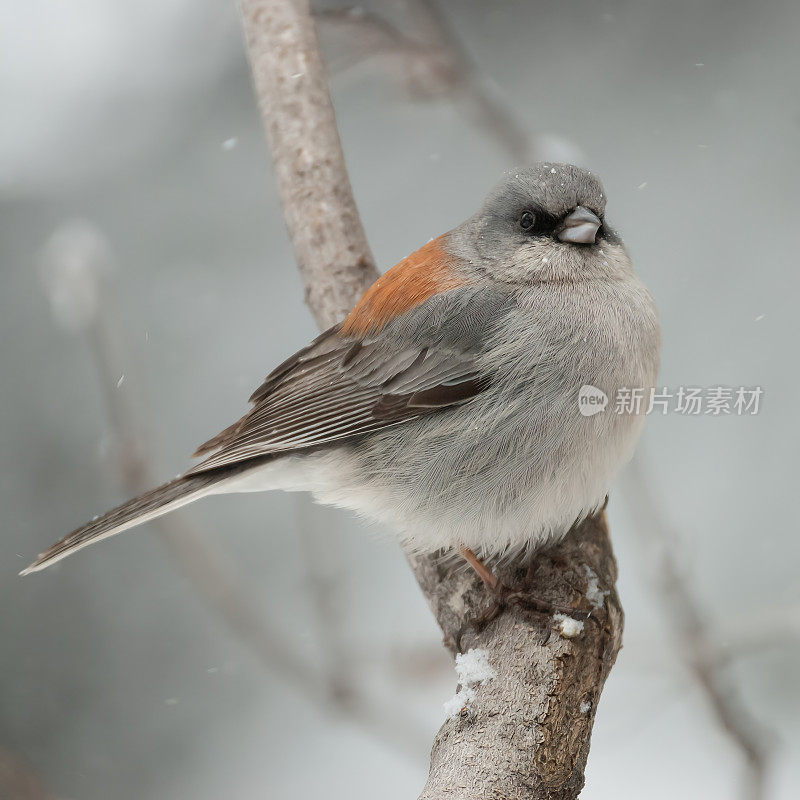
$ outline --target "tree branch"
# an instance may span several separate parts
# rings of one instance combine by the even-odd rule
[[[462,709],[458,717],[445,722],[434,742],[429,779],[421,799],[499,797],[547,799],[576,798],[581,790],[595,712],[602,688],[621,646],[623,612],[614,587],[617,574],[604,513],[580,527],[560,545],[538,554],[530,565],[494,569],[504,584],[521,588],[521,600],[503,610],[493,623],[479,632],[466,626],[486,607],[487,600],[481,583],[470,572],[431,558],[411,558],[412,565],[451,650],[460,637],[462,650],[477,648],[486,651],[497,676],[480,686],[475,703]],[[557,620],[532,610],[540,600],[565,608],[580,610],[589,615],[576,635]]]
[[[416,0],[408,4],[408,10],[416,29],[415,36],[407,35],[385,19],[358,6],[345,6],[313,12],[316,18],[328,27],[335,27],[350,35],[350,46],[346,54],[350,63],[375,55],[400,57],[411,95],[428,99],[449,96],[466,119],[497,141],[516,165],[530,162],[540,148],[536,140],[498,98],[496,90],[479,76],[471,58],[435,4],[429,0]]]
[[[721,669],[723,663],[704,615],[688,584],[678,556],[679,544],[665,520],[664,512],[658,509],[649,485],[641,458],[637,457],[626,472],[627,496],[636,518],[637,529],[646,534],[652,547],[659,552],[654,576],[664,607],[676,633],[679,655],[704,695],[719,727],[740,755],[744,770],[744,779],[739,787],[742,800],[762,800],[766,795],[768,756],[767,740],[774,739],[755,721],[744,707],[735,686],[726,681]]]
[[[111,248],[101,233],[86,222],[72,222],[63,225],[53,233],[44,248],[41,267],[43,283],[59,322],[84,338],[92,356],[111,425],[113,450],[121,484],[131,496],[143,492],[157,483],[152,456],[145,431],[152,427],[142,422],[140,412],[124,382],[135,383],[122,370],[131,364],[124,330],[120,326],[116,300],[110,284],[112,264]],[[306,692],[320,682],[315,672],[306,665],[259,610],[244,588],[232,564],[210,538],[194,527],[182,514],[161,516],[153,523],[175,564],[209,605],[225,622],[238,638],[268,666]]]
[[[40,779],[24,761],[0,746],[0,798],[7,798],[15,800],[56,800],[46,789]]]
[[[484,649],[495,676],[477,686],[459,714],[445,722],[434,743],[429,777],[422,798],[466,798],[490,796],[558,800],[576,797],[581,788],[595,711],[601,689],[620,647],[623,616],[614,587],[616,572],[604,514],[583,524],[562,545],[539,555],[530,567],[510,566],[499,570],[499,578],[518,589],[516,604],[505,606],[479,634],[470,626],[489,602],[479,581],[458,563],[430,557],[408,558],[451,650],[467,645]],[[277,173],[286,220],[306,289],[306,298],[321,328],[341,319],[377,274],[350,187],[308,0],[242,0],[243,19],[254,82]],[[592,613],[581,629],[531,611],[543,600],[567,608],[581,608]]]
[[[285,219],[295,252],[298,267],[305,284],[306,300],[320,328],[324,329],[341,320],[378,274],[356,206],[345,164],[327,81],[307,3],[278,0],[243,0],[242,8],[249,55],[257,97],[266,129],[278,179]]]
[[[414,758],[420,753],[421,727],[399,707],[376,703],[356,686],[348,685],[348,691],[330,691],[341,682],[329,663],[323,671],[315,664],[310,664],[284,636],[247,589],[233,562],[210,538],[181,514],[164,515],[153,522],[175,566],[245,648],[253,653],[267,673],[276,675],[322,707],[349,719],[373,735]],[[45,246],[41,265],[43,282],[57,320],[67,329],[82,334],[92,354],[111,423],[113,443],[120,480],[128,493],[137,494],[156,484],[152,454],[144,432],[152,427],[144,424],[124,382],[135,383],[121,369],[132,362],[109,278],[112,263],[111,248],[101,233],[86,223],[72,223],[59,227]]]

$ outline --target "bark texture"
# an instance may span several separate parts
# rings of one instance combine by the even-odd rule
[[[601,690],[621,645],[623,615],[614,586],[616,570],[604,512],[573,531],[561,545],[539,553],[529,565],[502,565],[495,572],[514,593],[489,622],[479,623],[495,602],[474,574],[455,558],[409,557],[409,562],[444,634],[444,643],[454,652],[477,648],[485,650],[495,676],[475,687],[475,695],[440,730],[433,745],[429,778],[420,798],[515,798],[558,800],[577,797],[581,789],[594,717]],[[242,0],[243,19],[255,86],[279,180],[285,216],[305,285],[307,302],[322,329],[342,319],[377,274],[350,187],[323,64],[307,0]],[[540,610],[546,603],[585,618],[581,628]]]
[[[280,189],[285,219],[305,288],[307,302],[320,328],[325,329],[342,320],[355,302],[378,275],[354,199],[346,167],[324,68],[308,3],[304,0],[243,0],[242,9],[249,56],[258,103],[263,117]]]
[[[523,798],[557,800],[577,797],[582,788],[592,726],[600,694],[621,645],[623,612],[614,586],[617,574],[604,513],[580,525],[562,544],[538,553],[529,565],[494,567],[495,575],[519,593],[485,627],[476,629],[471,623],[494,604],[472,572],[432,558],[410,558],[421,587],[444,634],[445,643],[453,652],[479,648],[485,651],[497,676],[477,686],[475,699],[441,727],[433,745],[429,777],[421,798]],[[573,613],[579,625],[538,610],[542,601]]]

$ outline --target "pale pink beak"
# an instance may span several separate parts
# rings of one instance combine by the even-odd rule
[[[602,223],[600,219],[591,211],[581,206],[577,206],[565,219],[557,235],[561,241],[570,243],[593,244],[596,239],[596,234]]]

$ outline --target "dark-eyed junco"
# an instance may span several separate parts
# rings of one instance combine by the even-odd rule
[[[254,406],[244,417],[196,450],[206,458],[181,476],[102,515],[46,550],[25,572],[39,571],[81,548],[211,494],[278,489],[310,491],[321,502],[350,508],[393,527],[406,547],[419,552],[468,548],[488,557],[534,548],[564,535],[576,521],[594,512],[603,502],[614,475],[631,454],[645,418],[641,414],[579,413],[578,393],[586,384],[612,397],[620,387],[653,387],[659,370],[660,332],[657,312],[649,294],[635,274],[626,249],[604,220],[606,200],[601,182],[589,171],[565,164],[540,164],[505,176],[473,217],[417,250],[376,281],[346,318],[276,368],[250,398]]]

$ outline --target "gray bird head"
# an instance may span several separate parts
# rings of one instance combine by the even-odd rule
[[[485,275],[505,283],[522,284],[552,280],[568,281],[613,275],[632,269],[622,242],[604,220],[606,196],[600,179],[591,172],[570,164],[539,163],[531,167],[507,173],[488,195],[479,212],[452,232],[450,240],[452,250]]]

